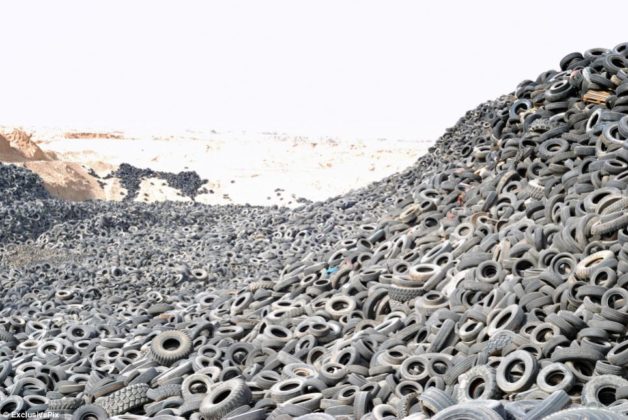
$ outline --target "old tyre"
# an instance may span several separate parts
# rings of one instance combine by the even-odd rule
[[[148,384],[135,384],[122,389],[106,397],[97,398],[94,404],[101,407],[111,416],[123,414],[139,407],[150,401],[146,394],[149,388]]]
[[[504,418],[497,412],[488,406],[477,403],[468,403],[457,404],[444,409],[431,418],[434,420],[500,420]]]
[[[205,420],[221,419],[228,413],[241,406],[246,405],[251,401],[252,396],[249,388],[244,381],[237,379],[233,379],[220,384],[213,388],[203,399],[200,406],[200,412]]]
[[[600,375],[593,378],[586,383],[584,385],[582,392],[582,401],[584,405],[591,406],[596,406],[600,407],[612,405],[616,400],[616,396],[617,390],[621,387],[628,386],[628,380],[614,375]]]
[[[101,407],[97,405],[90,404],[81,407],[74,412],[72,416],[72,420],[105,420],[109,418],[109,414]]]
[[[496,379],[496,374],[494,369],[484,365],[480,366],[476,366],[470,369],[465,373],[460,376],[457,397],[458,401],[463,402],[477,400],[487,400],[496,397],[498,390]]]
[[[188,356],[192,349],[192,342],[188,335],[181,331],[165,331],[156,336],[151,343],[150,352],[151,350],[151,357],[158,363],[164,366],[169,366],[178,361]]]
[[[503,391],[508,393],[515,392],[528,388],[534,381],[536,377],[537,367],[537,361],[530,353],[520,350],[508,354],[500,363],[496,371],[496,379],[498,387]]]
[[[567,392],[569,391],[575,382],[575,378],[572,372],[562,363],[551,363],[541,369],[537,376],[537,384],[540,389],[548,393],[552,393],[558,390],[563,390]]]

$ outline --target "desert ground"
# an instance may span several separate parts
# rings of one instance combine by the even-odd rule
[[[91,199],[120,200],[127,194],[117,178],[99,179],[92,175],[104,177],[123,163],[164,172],[196,171],[206,182],[204,192],[196,197],[196,201],[208,204],[235,204],[299,206],[298,198],[317,201],[345,193],[396,172],[410,165],[429,148],[431,142],[390,139],[310,137],[276,133],[250,133],[246,132],[186,131],[178,133],[152,133],[127,130],[78,130],[49,128],[0,126],[0,161],[22,165],[35,172],[43,179],[47,189],[56,196],[75,201]],[[142,182],[140,192],[135,200],[148,202],[167,200],[191,200],[168,186],[165,180],[147,178]]]

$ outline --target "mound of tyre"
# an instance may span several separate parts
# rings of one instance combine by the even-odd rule
[[[544,72],[534,81],[523,81],[513,93],[469,111],[412,168],[349,194],[294,210],[243,206],[212,207],[193,203],[69,203],[51,199],[34,176],[21,168],[0,165],[0,395],[0,417],[28,416],[86,419],[332,419],[512,419],[625,418],[628,414],[628,139],[628,43],[610,50],[596,49],[570,54],[560,61],[561,70]]]
[[[121,184],[127,191],[124,201],[130,201],[136,198],[139,193],[142,180],[149,178],[156,178],[165,180],[170,187],[175,189],[183,196],[194,199],[203,185],[207,181],[201,179],[199,175],[193,171],[185,171],[175,174],[171,173],[138,168],[126,163],[122,163],[115,171],[105,176],[104,179],[114,177],[119,178]],[[92,175],[98,176],[92,170]]]

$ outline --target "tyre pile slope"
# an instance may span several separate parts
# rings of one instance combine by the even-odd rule
[[[628,321],[628,193],[628,94],[626,44],[611,50],[596,49],[568,55],[560,61],[561,71],[549,71],[519,85],[513,94],[484,104],[466,114],[413,168],[345,196],[291,211],[276,208],[206,207],[197,204],[65,203],[46,198],[27,172],[0,166],[16,182],[27,182],[34,190],[3,200],[3,257],[11,257],[22,248],[42,250],[43,259],[14,266],[6,259],[2,277],[0,413],[50,411],[80,418],[164,418],[245,419],[404,418],[470,419],[623,418],[628,414],[628,344],[625,327]]]

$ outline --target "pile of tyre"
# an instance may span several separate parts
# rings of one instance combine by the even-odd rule
[[[115,177],[119,179],[122,186],[126,189],[125,201],[130,201],[136,199],[139,193],[141,182],[148,178],[155,178],[165,180],[168,186],[177,190],[181,196],[187,197],[194,199],[203,185],[207,181],[201,179],[199,175],[193,171],[184,171],[177,174],[159,171],[155,171],[147,168],[138,168],[126,163],[122,163],[116,170],[104,177],[104,179]],[[98,177],[96,173],[92,171],[92,175]]]
[[[277,207],[206,206],[195,203],[67,203],[50,198],[30,172],[10,166],[0,167],[0,417],[31,416],[84,419],[425,419],[621,419],[628,413],[628,43],[611,49],[593,49],[564,56],[559,67],[520,84],[514,92],[469,111],[410,169],[343,196],[291,210]]]

